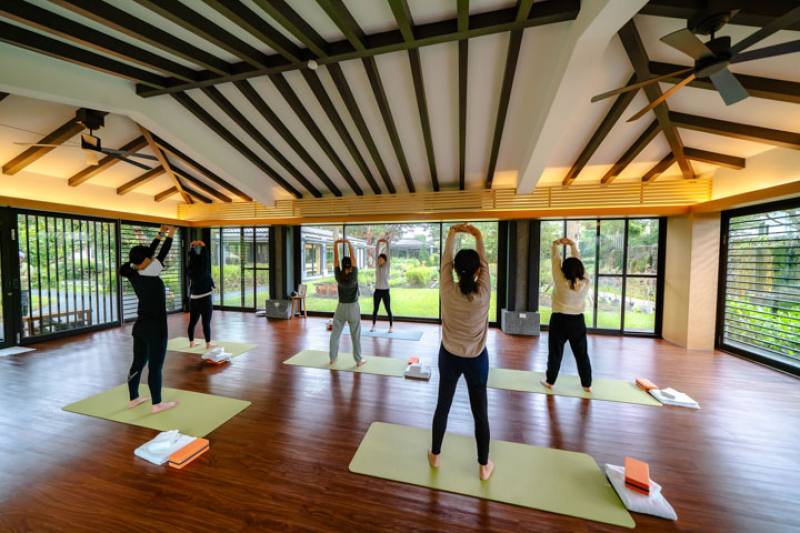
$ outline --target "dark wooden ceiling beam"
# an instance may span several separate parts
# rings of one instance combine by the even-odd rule
[[[369,56],[361,58],[366,71],[368,79],[386,128],[394,151],[404,177],[405,182],[409,192],[415,192],[415,187],[403,148],[389,104],[377,65],[373,57]],[[366,36],[341,0],[317,0],[318,3],[347,38],[351,46],[357,50],[363,52],[367,49],[365,43]]]
[[[760,77],[734,73],[735,76],[745,88],[750,95],[754,97],[772,100],[788,102],[796,104],[800,103],[800,82]],[[649,65],[651,74],[658,76],[669,74],[687,66],[651,61]],[[691,81],[688,86],[711,90],[716,90],[708,78],[702,78]],[[676,83],[682,80],[677,76],[663,79],[664,83]]]
[[[0,41],[7,43],[65,61],[106,73],[143,84],[150,89],[165,89],[168,85],[168,79],[144,70],[46,36],[5,22],[0,21]]]
[[[236,87],[249,102],[278,133],[284,140],[298,155],[303,161],[320,179],[334,196],[342,196],[341,191],[311,155],[285,125],[277,115],[261,97],[247,80],[235,82]]]
[[[652,76],[649,70],[649,59],[633,18],[619,30],[618,34],[638,79],[646,79]],[[655,107],[653,111],[673,153],[680,167],[684,178],[694,178],[695,174],[689,161],[683,154],[683,144],[679,134],[670,120],[668,105],[664,102]],[[653,83],[644,87],[644,91],[650,102],[657,100],[662,94],[658,83]]]
[[[666,156],[647,172],[642,178],[642,182],[648,183],[653,181],[660,175],[676,162],[675,154],[670,153]]]
[[[301,41],[318,58],[327,57],[326,42],[299,14],[282,0],[256,0],[255,3],[286,30]],[[389,193],[395,193],[396,190],[383,161],[378,151],[368,127],[341,68],[338,63],[329,63],[327,67],[336,87],[346,106],[378,170]]]
[[[124,195],[149,182],[155,179],[164,173],[165,171],[162,166],[158,166],[123,184],[116,189],[116,193],[119,195]]]
[[[751,0],[742,3],[742,8],[733,18],[730,23],[734,24],[757,27],[762,27],[789,11],[797,6],[797,2],[793,0],[771,0],[767,1]],[[643,14],[674,18],[688,19],[708,8],[708,0],[650,0],[639,12]],[[786,28],[800,32],[800,22]]]
[[[800,134],[796,133],[716,119],[681,113],[672,111],[669,116],[676,127],[714,134],[736,139],[752,141],[790,149],[800,150]]]
[[[38,147],[34,146],[28,148],[3,165],[2,170],[2,174],[11,175],[15,174],[45,155],[54,149],[54,147]],[[36,144],[49,144],[60,145],[82,132],[84,128],[74,117],[40,139]]]
[[[191,195],[183,186],[180,180],[173,170],[171,165],[165,154],[162,151],[155,142],[152,136],[147,129],[139,125],[139,129],[146,140],[151,150],[157,158],[161,166],[174,183],[184,201],[189,204],[193,203]]]
[[[596,151],[627,108],[638,92],[636,89],[620,94],[616,99],[573,165],[572,166],[563,180],[562,185],[567,186],[571,184],[577,177]],[[636,81],[636,76],[634,73],[626,84],[630,84]]]
[[[177,187],[174,186],[161,192],[153,196],[155,202],[160,202],[175,194],[179,192]]]
[[[685,147],[684,151],[687,157],[693,160],[707,163],[731,169],[738,170],[745,168],[746,164],[746,160],[741,157],[733,156],[689,147]]]
[[[229,191],[246,201],[253,201],[252,197],[243,192],[200,163],[184,153],[163,139],[151,133],[152,136],[159,148],[172,155],[189,165],[202,174],[208,179],[217,185]]]
[[[181,93],[171,95],[199,120],[227,142],[244,157],[261,170],[278,185],[297,198],[302,198],[302,193],[288,182],[274,169],[265,162],[256,154],[246,146],[243,142],[220,123],[204,109],[186,94]]]
[[[429,116],[419,50],[412,48],[407,51],[419,114],[433,190],[438,191],[440,190]],[[390,0],[390,6],[403,36],[406,41],[414,41],[413,20],[407,0]]]
[[[0,15],[40,30],[46,31],[77,44],[90,48],[97,52],[109,54],[121,59],[139,64],[148,68],[156,69],[167,75],[186,81],[196,81],[196,72],[192,69],[154,53],[62,16],[56,13],[25,2],[1,2],[0,7]]]
[[[85,182],[92,177],[102,173],[121,161],[119,158],[109,155],[99,161],[97,165],[89,165],[68,179],[68,185],[73,187],[78,186]],[[118,149],[120,151],[133,153],[145,148],[148,144],[146,140],[143,136],[139,136]]]
[[[359,106],[355,99],[344,74],[339,64],[329,64],[327,67],[332,79],[350,114],[378,170],[389,193],[396,194],[396,189],[364,118]]]
[[[223,202],[229,203],[232,201],[230,197],[208,185],[186,171],[172,164],[172,170],[181,181],[190,183],[204,193],[214,197]]]
[[[282,166],[288,171],[291,176],[315,197],[322,197],[320,191],[283,155],[281,151],[277,148],[226,98],[222,94],[215,86],[202,89],[204,93],[211,100],[224,112],[262,148]]]
[[[0,90],[0,101],[1,101],[7,97],[8,95],[9,97],[9,93],[1,92]]]
[[[318,58],[319,63],[326,64],[369,57],[376,55],[472,38],[576,19],[580,6],[579,0],[547,0],[534,3],[527,19],[517,22],[517,8],[510,8],[476,14],[469,16],[469,30],[459,32],[457,19],[449,19],[415,26],[414,31],[416,38],[413,42],[406,42],[399,30],[392,30],[364,36],[364,48],[357,51],[348,39],[326,45],[327,56]],[[170,80],[167,89],[154,89],[142,86],[137,87],[137,93],[145,97],[174,92],[180,92],[195,88],[305,68],[306,62],[292,62],[279,55],[270,55],[269,68],[255,69],[244,63],[217,65],[217,71],[227,68],[229,72],[217,73],[204,71],[197,74],[201,81],[186,83],[176,80]],[[95,3],[88,0],[53,0],[60,4],[89,4],[86,8],[86,16],[102,22],[104,18],[91,12],[91,6]],[[103,3],[101,7],[107,21],[114,22],[108,15],[108,5]],[[134,32],[125,26],[121,26],[123,31]],[[262,0],[274,5],[279,5],[272,0]],[[159,39],[154,39],[156,47]]]
[[[270,80],[280,93],[323,150],[356,195],[363,195],[363,191],[341,159],[308,112],[306,107],[285,79],[281,74],[269,75]]]
[[[371,172],[348,130],[339,114],[336,110],[330,98],[316,73],[308,69],[303,69],[301,72],[309,87],[317,99],[321,107],[339,135],[346,148],[356,163],[374,194],[381,194],[381,190]]]
[[[203,203],[212,204],[213,200],[187,185],[181,182],[181,178],[178,178],[178,182],[180,186],[188,195],[197,200]],[[191,203],[190,201],[186,203]]]
[[[293,62],[308,60],[309,52],[301,49],[278,31],[271,26],[262,18],[238,0],[202,0],[208,5],[264,43],[280,55]]]
[[[201,80],[210,78],[214,75],[223,76],[235,73],[237,69],[223,60],[206,51],[187,43],[183,40],[101,0],[51,0],[56,4],[122,33],[128,36],[142,41],[209,70],[211,74],[201,72],[198,76]]]
[[[465,174],[466,158],[467,109],[468,65],[468,57],[469,43],[468,39],[458,40],[458,113],[459,129],[458,134],[459,156],[459,189],[464,191],[466,178]],[[460,33],[466,33],[469,28],[469,0],[458,0],[457,5],[457,28]]]
[[[200,37],[233,55],[254,68],[268,68],[270,59],[267,55],[225,30],[187,6],[178,1],[144,0],[134,0],[139,4],[186,30]]]
[[[606,184],[610,183],[626,169],[627,167],[636,157],[656,136],[660,131],[658,120],[654,120],[649,125],[627,150],[623,154],[617,162],[607,172],[601,180],[601,184]]]

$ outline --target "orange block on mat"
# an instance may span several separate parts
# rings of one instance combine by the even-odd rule
[[[625,471],[625,482],[628,487],[643,493],[649,494],[650,486],[649,465],[642,461],[629,457],[625,457],[624,463]]]
[[[171,455],[169,459],[169,466],[177,469],[181,469],[209,450],[209,443],[208,439],[198,438]]]
[[[635,380],[638,387],[646,391],[649,391],[658,388],[653,382],[646,378],[639,377]]]
[[[419,357],[415,356],[411,356],[413,357],[409,357],[408,362],[409,365],[414,364],[418,364],[419,362]]]

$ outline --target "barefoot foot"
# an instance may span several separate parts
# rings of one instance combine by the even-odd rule
[[[546,388],[549,390],[552,390],[553,386],[552,384],[549,384],[544,378],[540,380],[540,384],[541,384]]]
[[[360,368],[364,366],[367,362],[367,360],[366,359],[362,359],[356,363],[356,368]]]
[[[179,402],[175,401],[169,402],[163,402],[156,404],[152,406],[151,413],[155,414],[163,411],[171,409],[178,406]]]
[[[193,340],[189,342],[189,346],[190,348],[194,348],[196,345],[197,344],[196,341]]]
[[[487,465],[480,465],[479,472],[479,476],[482,481],[488,480],[491,476],[493,472],[495,465],[492,460],[488,460]]]
[[[438,468],[440,464],[440,454],[433,454],[431,450],[428,450],[427,453],[428,457],[428,461],[431,467],[434,468]]]
[[[210,341],[206,343],[206,348],[209,349],[210,349],[217,346],[216,342]]]
[[[148,397],[140,397],[133,400],[129,401],[128,405],[128,409],[130,409],[134,408],[143,403],[150,400],[150,398]]]
[[[390,334],[394,332],[394,331],[393,327],[390,327],[388,331],[389,334],[390,332]]]
[[[376,329],[374,325],[370,328],[369,332],[370,331],[371,332],[375,332]]]
[[[586,392],[590,393],[592,392],[592,388],[590,387],[583,387],[583,390]]]

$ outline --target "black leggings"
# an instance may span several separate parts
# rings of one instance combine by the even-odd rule
[[[470,403],[475,425],[475,435],[478,453],[478,461],[482,466],[488,463],[490,435],[488,416],[487,385],[489,369],[488,352],[486,347],[478,357],[474,358],[459,357],[451,354],[441,345],[438,364],[440,376],[437,406],[433,420],[432,443],[431,451],[435,454],[439,454],[446,429],[449,412],[459,378],[463,374],[467,383]]]
[[[373,296],[373,305],[372,324],[375,325],[381,301],[383,301],[389,319],[390,325],[393,325],[393,317],[391,309],[390,289],[375,289]]]
[[[148,383],[153,405],[161,403],[162,372],[167,346],[167,337],[152,338],[141,336],[133,336],[133,362],[129,373],[128,384],[130,400],[136,400],[139,396],[139,385],[143,368],[148,365]]]
[[[211,341],[211,330],[210,326],[213,307],[212,300],[212,296],[209,295],[205,297],[196,299],[190,299],[189,307],[190,313],[190,319],[188,329],[188,337],[190,341],[194,341],[194,331],[197,323],[202,315],[202,326],[205,339],[207,343]]]
[[[587,344],[586,328],[583,314],[577,315],[558,313],[553,313],[550,319],[548,335],[548,346],[549,350],[546,380],[551,385],[555,384],[563,357],[564,344],[569,341],[577,365],[582,387],[590,387],[592,383],[592,373],[590,360],[588,355]]]

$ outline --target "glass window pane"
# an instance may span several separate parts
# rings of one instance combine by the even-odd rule
[[[623,256],[624,242],[625,220],[601,220],[600,223],[599,274],[621,274],[623,269]]]
[[[600,329],[620,329],[621,325],[621,309],[622,277],[608,277],[600,276],[598,280],[597,292],[596,296],[597,300],[597,323],[596,327]]]
[[[794,366],[800,366],[800,207],[730,217],[727,239],[727,261],[725,267],[725,291],[719,297],[724,299],[723,330],[723,344]]]
[[[343,237],[344,229],[342,225],[325,225],[321,226],[305,226],[301,227],[302,279],[307,286],[307,305],[309,311],[335,311],[338,300],[337,288],[333,274],[333,242]]]
[[[497,222],[476,222],[471,223],[478,228],[482,233],[490,271],[490,278],[492,293],[492,298],[489,311],[489,320],[493,322],[497,320],[497,269],[498,247],[498,236],[499,226]],[[456,252],[463,247],[475,247],[474,240],[471,236],[465,235],[460,235],[456,245]],[[446,239],[448,233],[453,223],[445,223],[443,226],[443,239]]]
[[[210,245],[211,263],[212,276],[216,289],[212,296],[214,305],[221,305],[221,297],[223,289],[223,285],[221,279],[221,275],[222,269],[220,265],[221,237],[221,233],[220,228],[211,228],[211,241]]]
[[[659,219],[631,219],[628,223],[628,257],[627,274],[656,274],[658,267]]]
[[[221,229],[221,240],[223,289],[222,297],[224,306],[237,307],[243,307],[242,294],[242,253],[243,255],[241,228],[237,227],[225,227]]]
[[[644,278],[628,277],[626,281],[625,310],[625,331],[645,332],[652,333],[655,329],[656,291],[656,278]]]
[[[540,320],[542,324],[548,324],[551,313],[552,292],[553,288],[552,284],[551,261],[551,245],[553,241],[564,237],[564,220],[557,220],[555,221],[542,221],[540,228],[539,280],[539,306]]]

